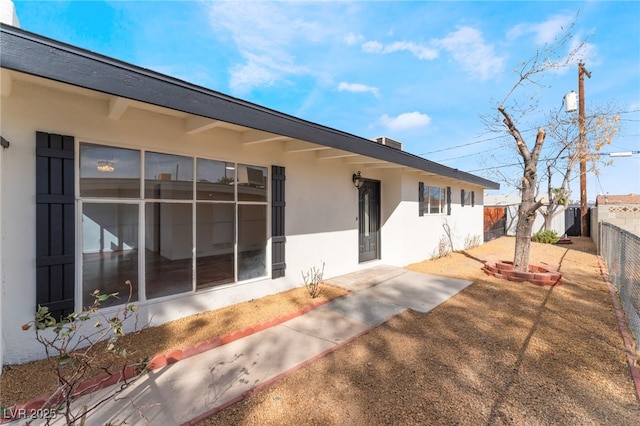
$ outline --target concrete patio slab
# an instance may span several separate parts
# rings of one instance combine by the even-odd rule
[[[137,379],[112,400],[90,413],[87,424],[125,423],[131,425],[164,424],[189,424],[242,399],[248,392],[268,384],[337,348],[407,309],[427,312],[468,286],[470,282],[418,273],[390,266],[381,266],[331,279],[328,283],[351,289],[355,292],[281,324],[214,348],[153,371]],[[100,400],[121,387],[120,383],[74,401],[75,410]],[[66,423],[60,416],[52,424],[61,425]]]

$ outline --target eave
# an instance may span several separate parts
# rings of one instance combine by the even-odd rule
[[[220,121],[276,135],[282,140],[290,139],[309,142],[338,150],[345,151],[424,172],[480,186],[489,189],[499,189],[500,184],[475,175],[445,166],[411,154],[382,145],[367,139],[298,118],[146,69],[0,23],[0,66],[7,69],[111,95],[117,99],[111,107],[110,114],[117,117],[126,105],[126,99],[180,111],[214,121],[200,125],[194,122],[191,132],[197,132]],[[244,143],[258,143],[262,141],[257,136]]]

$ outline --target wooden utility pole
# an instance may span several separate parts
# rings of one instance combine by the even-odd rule
[[[579,94],[578,92],[579,114],[579,146],[580,168],[580,210],[581,236],[589,236],[589,230],[587,202],[586,162],[587,164],[586,139],[585,112],[584,77],[584,76],[591,77],[590,72],[586,69],[581,61],[578,65]]]

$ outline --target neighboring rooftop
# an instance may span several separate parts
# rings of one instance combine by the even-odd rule
[[[629,194],[627,195],[598,195],[596,199],[596,205],[629,204],[640,204],[640,194]]]

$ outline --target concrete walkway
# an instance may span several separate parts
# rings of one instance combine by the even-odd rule
[[[350,289],[353,293],[281,324],[155,370],[137,380],[118,395],[117,400],[106,403],[88,415],[87,425],[118,424],[124,421],[129,425],[181,425],[198,421],[242,399],[252,390],[265,386],[338,348],[407,309],[426,313],[469,285],[467,281],[423,274],[388,266],[379,266],[328,280],[328,283]],[[87,406],[114,391],[112,387],[81,398],[75,403],[76,407]],[[64,424],[63,419],[59,418],[52,424]]]

